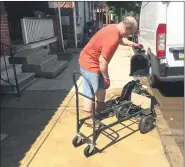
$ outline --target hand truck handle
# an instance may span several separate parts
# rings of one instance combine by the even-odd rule
[[[74,72],[73,75],[73,81],[75,86],[76,92],[80,93],[78,91],[78,89],[76,77],[77,74],[83,77],[87,82],[91,91],[92,96],[95,97],[95,94],[91,83],[90,82],[82,73],[78,72]],[[89,97],[88,97],[85,95],[81,93],[80,92],[81,95],[90,99],[93,99]]]

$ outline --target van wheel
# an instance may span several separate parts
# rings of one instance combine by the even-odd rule
[[[157,88],[159,82],[158,81],[155,75],[153,74],[152,67],[150,67],[149,70],[150,75],[149,80],[149,85],[153,88]]]

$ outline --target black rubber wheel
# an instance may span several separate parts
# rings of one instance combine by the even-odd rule
[[[73,146],[76,147],[80,146],[83,142],[82,137],[78,136],[76,136],[72,141]]]
[[[139,127],[140,133],[145,134],[152,130],[154,126],[155,118],[151,115],[147,115],[149,116],[142,116],[139,122]]]
[[[94,146],[90,145],[88,145],[84,150],[84,155],[87,157],[91,156],[91,154],[92,156],[95,150]]]
[[[158,84],[158,82],[155,76],[153,74],[151,77],[150,75],[149,82],[150,86],[153,88],[157,88]]]
[[[159,84],[159,82],[157,78],[153,73],[153,70],[151,66],[149,71],[150,75],[149,80],[149,85],[153,88],[157,88]]]

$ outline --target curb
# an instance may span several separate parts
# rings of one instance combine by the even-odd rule
[[[176,143],[176,142],[168,125],[164,118],[162,113],[158,107],[155,107],[155,109],[157,116],[156,124],[157,130],[160,136],[162,145],[167,158],[169,163],[171,167],[183,167],[184,165],[184,158],[179,148]],[[142,83],[144,82],[143,80],[139,78]],[[149,87],[149,91],[152,93],[151,89]]]
[[[171,131],[168,126],[167,123],[164,118],[160,110],[158,109],[156,109],[157,119],[156,126],[157,124],[157,129],[161,138],[161,141],[165,152],[168,160],[171,166],[172,167],[183,167],[184,165],[184,159],[182,154],[180,150],[175,141],[174,137],[172,135]]]

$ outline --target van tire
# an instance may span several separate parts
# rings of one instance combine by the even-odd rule
[[[149,82],[150,86],[153,88],[157,88],[157,84],[158,85],[156,77],[153,75],[151,77],[150,75]]]
[[[158,79],[156,77],[153,73],[152,67],[150,67],[151,72],[150,70],[149,84],[152,88],[157,88],[157,87],[159,83]]]

